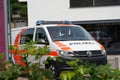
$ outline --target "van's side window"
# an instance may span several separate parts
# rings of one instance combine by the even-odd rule
[[[24,30],[26,31],[22,33],[20,41],[20,44],[25,44],[27,42],[31,42],[29,41],[33,40],[34,28],[29,28],[31,29]]]
[[[36,31],[35,42],[42,43],[40,42],[44,43],[42,42],[47,42],[48,44],[48,40],[45,32],[43,28],[37,28]]]

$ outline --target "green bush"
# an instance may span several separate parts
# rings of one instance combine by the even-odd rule
[[[68,66],[69,65],[74,69],[72,70],[66,71],[62,71],[60,75],[60,79],[63,80],[120,80],[120,70],[118,69],[111,69],[111,65],[109,64],[103,65],[99,65],[88,63],[84,63],[79,60],[73,60],[75,61],[67,62]],[[79,66],[78,63],[81,63]]]
[[[42,56],[49,53],[49,48],[46,46],[42,47],[38,47],[34,46],[34,42],[30,41],[32,42],[27,43],[23,45],[22,44],[20,49],[19,49],[14,46],[10,45],[9,48],[11,52],[15,55],[20,54],[22,58],[21,57],[21,62],[22,60],[25,64],[24,65],[18,64],[13,64],[9,62],[5,63],[6,67],[5,65],[5,70],[1,72],[0,73],[0,80],[15,80],[19,77],[25,77],[29,79],[27,80],[52,80],[54,76],[51,70],[42,68],[40,67],[41,65],[39,61],[40,61],[41,56]],[[38,62],[34,63],[29,62],[27,59],[29,55],[33,55],[35,56],[35,60],[38,60]],[[18,51],[21,50],[21,52]]]
[[[4,69],[4,53],[0,53],[0,71],[3,71]]]

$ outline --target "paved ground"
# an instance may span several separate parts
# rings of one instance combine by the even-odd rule
[[[120,70],[120,55],[109,55],[107,56],[108,60],[108,63],[111,64],[111,68],[115,69],[113,68],[119,68]]]

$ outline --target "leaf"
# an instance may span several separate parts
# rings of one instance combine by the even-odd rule
[[[0,60],[4,59],[4,53],[0,53]]]
[[[78,67],[76,71],[81,74],[84,75],[84,65],[83,67],[82,65]]]
[[[76,74],[72,71],[65,71],[60,74],[60,79],[63,80],[71,80],[75,75]]]

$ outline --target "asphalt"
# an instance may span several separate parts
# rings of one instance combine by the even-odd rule
[[[115,55],[111,54],[113,55],[107,55],[108,64],[111,64],[111,68],[116,69],[114,68],[119,68],[120,70],[120,55]]]

